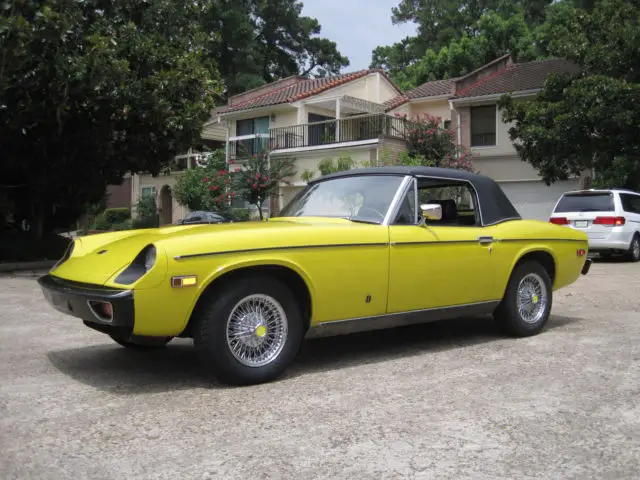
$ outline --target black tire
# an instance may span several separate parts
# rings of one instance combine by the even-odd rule
[[[202,299],[195,312],[193,338],[195,346],[203,366],[208,372],[223,382],[234,385],[248,385],[268,382],[279,378],[293,361],[300,349],[305,331],[301,309],[293,293],[284,283],[270,276],[263,275],[250,278],[238,279],[216,290],[214,294]],[[238,302],[252,295],[266,295],[278,303],[285,315],[287,332],[276,356],[263,366],[249,366],[243,363],[235,356],[227,339],[227,331],[229,318]]]
[[[631,241],[629,249],[626,255],[627,259],[632,262],[636,262],[640,261],[640,236],[637,232]]]
[[[502,332],[508,335],[516,337],[526,337],[538,334],[545,326],[549,318],[553,300],[552,282],[548,273],[542,265],[535,261],[526,261],[516,266],[512,273],[507,286],[504,297],[494,312],[494,318],[497,325]],[[526,321],[518,310],[518,288],[521,280],[530,275],[532,280],[540,282],[546,291],[546,302],[540,310],[541,314],[539,318],[532,322]]]
[[[126,348],[139,351],[157,350],[165,347],[174,337],[157,337],[135,336],[133,335],[128,338],[125,338],[114,335],[109,335],[113,340],[120,345]]]

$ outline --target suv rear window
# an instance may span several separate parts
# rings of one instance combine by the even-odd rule
[[[614,206],[613,195],[610,193],[585,193],[581,194],[568,194],[563,196],[558,203],[558,204],[553,212],[578,212],[601,211],[614,211]]]

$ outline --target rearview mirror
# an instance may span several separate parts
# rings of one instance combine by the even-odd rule
[[[421,204],[420,208],[423,219],[428,220],[442,220],[442,206],[439,204]]]

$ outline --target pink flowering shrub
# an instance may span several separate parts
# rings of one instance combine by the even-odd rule
[[[468,148],[455,144],[456,130],[442,128],[442,118],[427,114],[417,115],[407,119],[407,114],[396,114],[396,116],[407,120],[404,138],[407,145],[407,153],[400,162],[418,165],[458,169],[473,172],[472,155]]]

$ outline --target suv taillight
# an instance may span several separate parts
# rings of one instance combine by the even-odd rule
[[[607,216],[605,217],[596,217],[592,224],[611,226],[618,226],[625,225],[626,221],[624,217],[613,217]]]
[[[550,223],[558,225],[568,225],[569,223],[568,219],[564,217],[553,217],[549,219],[549,221]]]

